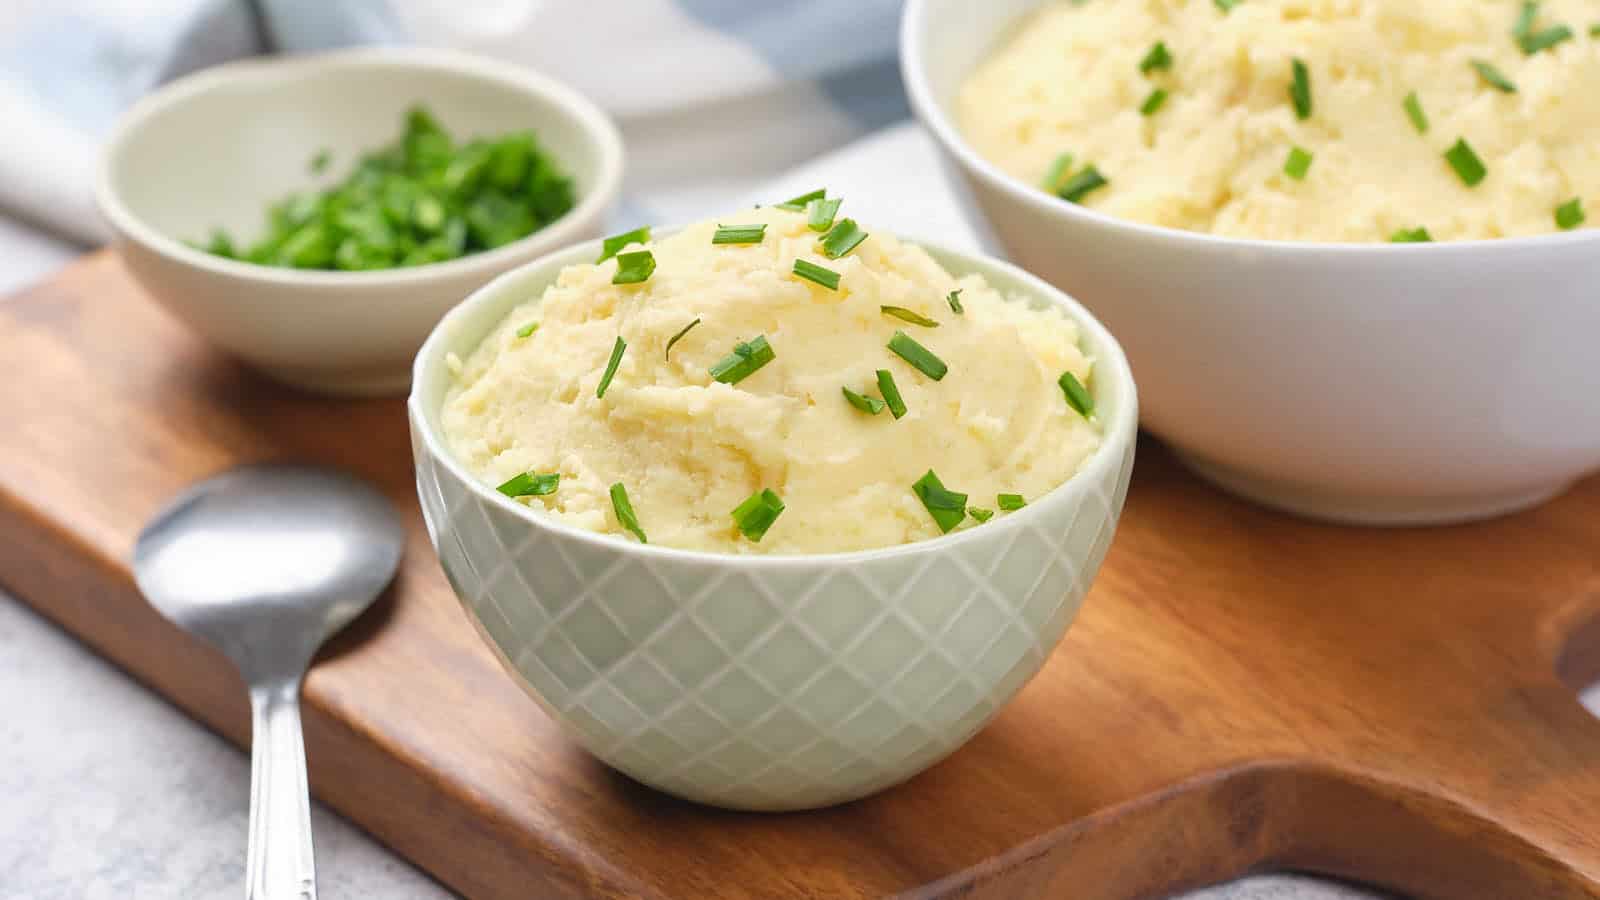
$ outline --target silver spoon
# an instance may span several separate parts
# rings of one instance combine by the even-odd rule
[[[252,707],[252,771],[246,900],[316,900],[307,775],[298,701],[302,680],[319,645],[365,610],[393,578],[405,538],[394,508],[368,484],[336,471],[305,466],[265,465],[237,468],[197,484],[172,501],[139,535],[132,555],[136,582],[151,604],[174,623],[212,643],[234,662],[247,683]]]

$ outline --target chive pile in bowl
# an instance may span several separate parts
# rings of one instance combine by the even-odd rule
[[[502,246],[532,234],[569,211],[574,205],[573,182],[542,148],[533,130],[512,131],[496,137],[456,141],[427,109],[418,105],[407,112],[402,133],[393,143],[364,155],[345,178],[326,188],[292,194],[268,208],[264,235],[245,246],[220,228],[200,247],[215,255],[267,266],[346,271],[389,269],[443,262]],[[320,174],[336,162],[323,150],[309,162],[312,174]]]

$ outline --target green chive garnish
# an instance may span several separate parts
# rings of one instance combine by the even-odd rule
[[[964,308],[959,297],[963,289],[955,289],[947,295],[947,303],[955,314],[964,314]]]
[[[630,244],[637,243],[648,243],[651,238],[651,230],[648,225],[631,231],[605,238],[602,244],[602,255],[596,260],[596,264],[602,263],[616,255],[621,249]]]
[[[1158,112],[1168,98],[1168,92],[1164,89],[1156,88],[1148,95],[1139,108],[1140,115],[1148,117]]]
[[[1485,60],[1475,59],[1470,63],[1482,80],[1488,85],[1506,93],[1517,93],[1517,87],[1513,82],[1491,63]]]
[[[1526,55],[1532,55],[1560,44],[1575,37],[1573,30],[1568,26],[1563,24],[1550,27],[1526,36],[1519,39],[1518,44]]]
[[[1174,60],[1164,42],[1157,41],[1139,62],[1139,71],[1145,75],[1154,70],[1169,70]]]
[[[1074,159],[1073,154],[1068,152],[1058,155],[1051,165],[1042,182],[1044,189],[1052,193],[1057,192],[1063,179],[1067,174]]]
[[[700,324],[701,318],[697,317],[676,334],[670,338],[665,347],[664,358],[670,358],[670,352],[674,345],[688,333],[691,329]]]
[[[616,258],[618,263],[618,268],[612,280],[612,284],[631,284],[640,283],[648,279],[655,269],[656,264],[652,252],[647,250],[617,254]]]
[[[625,529],[635,535],[641,543],[648,543],[646,535],[642,529],[622,483],[618,482],[610,486],[609,493],[615,514],[620,525]]]
[[[1415,243],[1432,242],[1432,236],[1424,226],[1411,229],[1400,229],[1393,233],[1389,240],[1395,243]]]
[[[994,511],[976,507],[968,507],[965,513],[981,524],[987,522],[994,516]]]
[[[618,336],[615,341],[608,363],[598,384],[595,397],[599,398],[603,397],[617,371],[626,348],[626,343],[622,337]]]
[[[1072,203],[1080,203],[1087,194],[1110,183],[1098,171],[1094,166],[1090,165],[1068,179],[1062,184],[1057,193],[1062,199]]]
[[[498,486],[497,491],[509,497],[552,495],[558,488],[560,477],[559,473],[540,474],[531,472],[526,472],[515,476]]]
[[[826,188],[820,188],[790,199],[775,205],[779,208],[797,212],[804,211],[807,205],[812,201],[826,197]]]
[[[997,495],[997,505],[1001,511],[1014,511],[1022,508],[1027,505],[1022,495],[1013,493],[1002,493]]]
[[[1303,180],[1308,172],[1314,157],[1310,152],[1298,146],[1293,146],[1288,155],[1283,170],[1286,175],[1297,180]]]
[[[1429,122],[1421,105],[1417,92],[1413,91],[1405,97],[1403,104],[1406,114],[1417,131],[1425,135],[1429,129]]]
[[[867,238],[868,234],[860,229],[854,219],[846,218],[838,221],[834,226],[820,241],[820,248],[824,255],[831,259],[837,259],[847,254]]]
[[[924,374],[936,381],[942,380],[948,370],[948,366],[929,350],[898,329],[887,344],[889,349]]]
[[[1486,167],[1463,137],[1444,154],[1445,158],[1466,186],[1473,187],[1483,181],[1487,174]]]
[[[751,225],[735,226],[723,226],[719,224],[712,238],[712,244],[745,244],[760,243],[764,238],[765,223]]]
[[[1297,58],[1292,61],[1292,81],[1289,87],[1289,95],[1293,104],[1297,117],[1302,120],[1308,119],[1312,115],[1313,105],[1308,66],[1301,60]]]
[[[830,290],[837,290],[840,280],[839,273],[803,259],[796,259],[793,268],[793,274],[804,278]]]
[[[786,506],[779,496],[770,489],[763,489],[753,494],[734,509],[731,514],[739,531],[752,542],[759,542]]]
[[[527,324],[518,329],[515,333],[517,338],[526,338],[530,336],[540,327],[540,323],[536,321]]]
[[[1521,6],[1518,18],[1512,30],[1512,34],[1519,44],[1526,37],[1531,33],[1539,11],[1540,3],[1535,0],[1527,0]]]
[[[808,218],[808,226],[811,230],[822,233],[827,232],[832,227],[835,216],[842,202],[842,198],[820,198],[807,203],[806,211]]]
[[[1570,230],[1585,222],[1586,216],[1582,206],[1582,201],[1580,197],[1575,197],[1569,201],[1556,208],[1554,215],[1556,223],[1561,230]]]
[[[841,389],[846,400],[855,408],[869,415],[878,415],[886,406],[885,401],[855,392],[847,387],[842,387]]]
[[[1062,389],[1068,404],[1077,412],[1086,419],[1092,416],[1094,412],[1094,400],[1086,388],[1071,371],[1064,371],[1058,380],[1058,384]]]
[[[1225,14],[1229,13],[1235,7],[1243,0],[1213,0],[1215,6]]]
[[[943,533],[947,533],[957,526],[966,516],[966,494],[950,491],[944,487],[935,473],[931,469],[912,485],[913,492],[921,501]]]
[[[876,371],[877,383],[881,394],[894,419],[902,418],[907,412],[907,408],[890,371],[881,369]]]
[[[763,334],[748,342],[741,342],[736,344],[733,351],[710,368],[709,373],[714,380],[728,384],[735,384],[757,371],[775,358],[775,353]]]
[[[939,323],[912,310],[897,306],[884,305],[879,307],[882,313],[922,327],[939,327]]]
[[[1589,26],[1589,35],[1592,37],[1600,37],[1600,22]]]

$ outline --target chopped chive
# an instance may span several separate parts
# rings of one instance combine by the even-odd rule
[[[748,342],[740,342],[736,344],[733,351],[710,368],[709,373],[714,380],[727,384],[735,384],[757,371],[775,358],[775,353],[765,337],[761,335]]]
[[[1098,171],[1095,166],[1090,165],[1068,179],[1057,191],[1058,196],[1071,203],[1080,203],[1087,194],[1110,183]]]
[[[1589,35],[1592,37],[1600,37],[1600,23],[1594,23],[1589,28]]]
[[[814,200],[826,198],[826,188],[819,188],[775,205],[779,208],[797,212],[804,211],[807,204]]]
[[[751,225],[737,226],[723,226],[719,224],[713,235],[712,241],[713,245],[724,244],[745,244],[760,243],[764,238],[765,223]]]
[[[852,218],[840,219],[820,240],[820,248],[824,255],[831,259],[837,259],[847,254],[861,243],[868,237],[868,233],[862,231]]]
[[[1556,223],[1561,230],[1570,230],[1585,222],[1586,216],[1582,206],[1582,201],[1580,197],[1575,197],[1569,201],[1557,207],[1554,214]]]
[[[921,501],[943,533],[947,533],[957,526],[965,517],[967,495],[947,490],[931,468],[912,485],[913,492]]]
[[[752,542],[759,542],[784,509],[785,505],[779,496],[770,489],[764,489],[754,493],[734,509],[731,514],[739,531]]]
[[[1164,42],[1158,41],[1149,50],[1139,63],[1139,70],[1143,75],[1155,70],[1169,70],[1173,62],[1173,58]]]
[[[1043,188],[1052,193],[1057,192],[1063,179],[1067,174],[1074,159],[1073,154],[1065,152],[1057,156],[1051,165],[1042,181]]]
[[[1063,391],[1068,405],[1086,419],[1092,416],[1094,412],[1094,402],[1092,396],[1085,387],[1071,371],[1064,371],[1058,380],[1059,385]]]
[[[959,297],[963,289],[955,289],[947,295],[947,302],[954,313],[958,314],[964,314],[964,308]]]
[[[540,474],[532,472],[525,472],[515,476],[498,486],[497,491],[509,497],[552,495],[558,488],[560,477],[559,473]]]
[[[1562,24],[1543,29],[1538,32],[1526,35],[1518,39],[1518,44],[1526,55],[1533,55],[1544,50],[1549,49],[1575,37],[1573,30],[1568,25]]]
[[[598,384],[595,395],[598,399],[603,397],[617,371],[626,348],[626,343],[622,337],[618,336],[615,341],[608,363]]]
[[[1429,122],[1416,92],[1412,91],[1404,98],[1403,106],[1408,117],[1418,133],[1425,134],[1429,129]]]
[[[895,419],[903,417],[907,413],[907,408],[890,371],[884,369],[876,370],[876,376],[878,387],[886,405]]]
[[[879,307],[882,313],[922,327],[940,327],[938,322],[909,309],[897,306],[884,305]]]
[[[855,392],[847,387],[842,387],[841,389],[846,400],[855,408],[870,415],[878,415],[886,406],[885,401]]]
[[[806,207],[809,228],[815,232],[825,233],[832,227],[835,216],[842,202],[842,198],[819,198],[808,203]]]
[[[803,259],[796,259],[793,268],[793,274],[804,278],[830,290],[837,290],[840,280],[840,274],[837,272]]]
[[[616,258],[618,263],[617,270],[612,280],[612,284],[633,284],[640,283],[648,279],[655,269],[656,265],[652,252],[648,250],[620,253]]]
[[[1443,156],[1467,186],[1472,187],[1483,181],[1487,174],[1486,167],[1464,138],[1460,138]]]
[[[314,174],[321,174],[327,169],[332,160],[332,153],[330,149],[324,148],[316,153],[309,162],[308,167],[310,172]]]
[[[1303,120],[1307,119],[1312,115],[1313,103],[1308,66],[1301,60],[1296,57],[1292,62],[1292,81],[1289,87],[1289,94],[1295,110],[1297,118]]]
[[[1506,93],[1517,93],[1517,86],[1496,67],[1486,60],[1475,59],[1471,61],[1471,65],[1483,81],[1490,86]]]
[[[948,365],[930,351],[898,329],[888,343],[888,348],[921,372],[936,381],[942,380],[948,370]]]
[[[1393,233],[1389,240],[1395,243],[1415,243],[1432,242],[1432,236],[1424,226],[1411,229],[1400,229]]]
[[[540,327],[540,323],[536,321],[527,324],[518,329],[515,333],[517,338],[526,338],[530,336]]]
[[[605,238],[602,244],[602,255],[596,260],[596,264],[602,263],[616,255],[620,250],[630,244],[637,243],[648,243],[651,239],[651,230],[649,226],[644,226],[633,230]]]
[[[972,518],[980,524],[985,523],[993,517],[994,511],[982,508],[974,507],[967,507],[966,514]]]
[[[1293,146],[1290,151],[1286,160],[1283,170],[1286,175],[1297,180],[1303,180],[1308,172],[1314,158],[1310,152],[1298,146]]]
[[[1168,98],[1168,92],[1161,88],[1156,88],[1148,95],[1139,108],[1140,115],[1148,117],[1158,112]]]
[[[1531,33],[1539,11],[1540,3],[1535,0],[1525,0],[1521,6],[1518,18],[1512,30],[1512,35],[1519,43]]]
[[[1225,14],[1230,13],[1232,9],[1238,5],[1243,0],[1213,0],[1215,6]]]
[[[1025,507],[1026,503],[1022,495],[1013,493],[1002,493],[997,495],[997,505],[1000,510],[1007,511],[1014,511]]]
[[[612,501],[613,509],[619,523],[622,527],[636,536],[640,543],[648,543],[647,537],[640,524],[622,483],[618,482],[610,486],[609,494]]]
[[[688,333],[691,329],[700,324],[701,320],[698,316],[691,322],[669,339],[665,347],[664,358],[670,358],[670,352],[674,345]]]

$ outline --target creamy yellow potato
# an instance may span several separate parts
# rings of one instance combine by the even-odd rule
[[[1289,240],[1384,241],[1399,229],[1426,227],[1436,241],[1552,233],[1556,207],[1581,197],[1592,225],[1600,207],[1600,40],[1589,33],[1600,17],[1596,0],[1544,0],[1531,31],[1567,25],[1575,37],[1528,55],[1513,37],[1521,0],[1241,0],[1225,15],[1212,0],[1090,0],[1053,3],[1030,15],[966,81],[956,104],[960,126],[979,153],[1016,177],[1038,185],[1062,151],[1095,165],[1110,184],[1085,196],[1084,205],[1126,219],[1221,235]],[[1489,170],[1480,184],[1469,188],[1442,155],[1463,137]],[[1313,102],[1310,118],[1299,119],[1288,95],[1294,57],[1308,65]],[[1157,41],[1165,42],[1174,60],[1170,70],[1141,73],[1140,62]],[[1303,181],[1285,175],[1285,163],[1294,145],[1314,154]],[[1510,79],[1516,93],[1495,89],[1472,65],[1484,60]],[[1429,124],[1420,134],[1402,106],[1415,91]],[[1139,108],[1155,87],[1170,93],[1158,112],[1142,116]]]
[[[712,245],[716,222],[703,222],[650,245],[657,267],[642,285],[614,285],[618,261],[568,267],[545,292],[515,309],[460,365],[441,418],[450,449],[477,475],[494,486],[522,472],[560,473],[557,491],[525,501],[577,527],[622,534],[607,488],[621,482],[651,543],[731,553],[815,553],[885,547],[937,536],[942,532],[911,487],[930,468],[950,490],[969,494],[969,505],[995,511],[997,493],[1017,493],[1032,501],[1071,478],[1100,443],[1099,427],[1071,409],[1057,380],[1065,370],[1090,385],[1091,362],[1079,348],[1077,326],[1057,309],[1039,309],[1003,297],[977,276],[954,278],[921,249],[877,231],[840,260],[823,257],[803,214],[763,207],[720,218],[722,225],[767,223],[759,245]],[[714,381],[709,371],[739,343],[765,335],[776,357],[734,385]],[[774,491],[787,506],[758,544],[736,529],[732,510],[762,488]],[[903,418],[864,412],[846,402],[841,387],[878,398],[877,369],[890,370],[908,409]],[[900,329],[949,365],[944,379],[935,382],[885,346]],[[791,273],[797,258],[840,272],[837,292]],[[618,335],[627,349],[602,399],[595,395]],[[903,307],[939,323],[923,328],[882,313],[883,305]],[[946,296],[957,288],[964,315],[953,312]],[[701,320],[670,349],[667,342],[695,319]],[[540,327],[524,338],[516,333],[534,321]],[[958,527],[983,527],[970,517]]]

